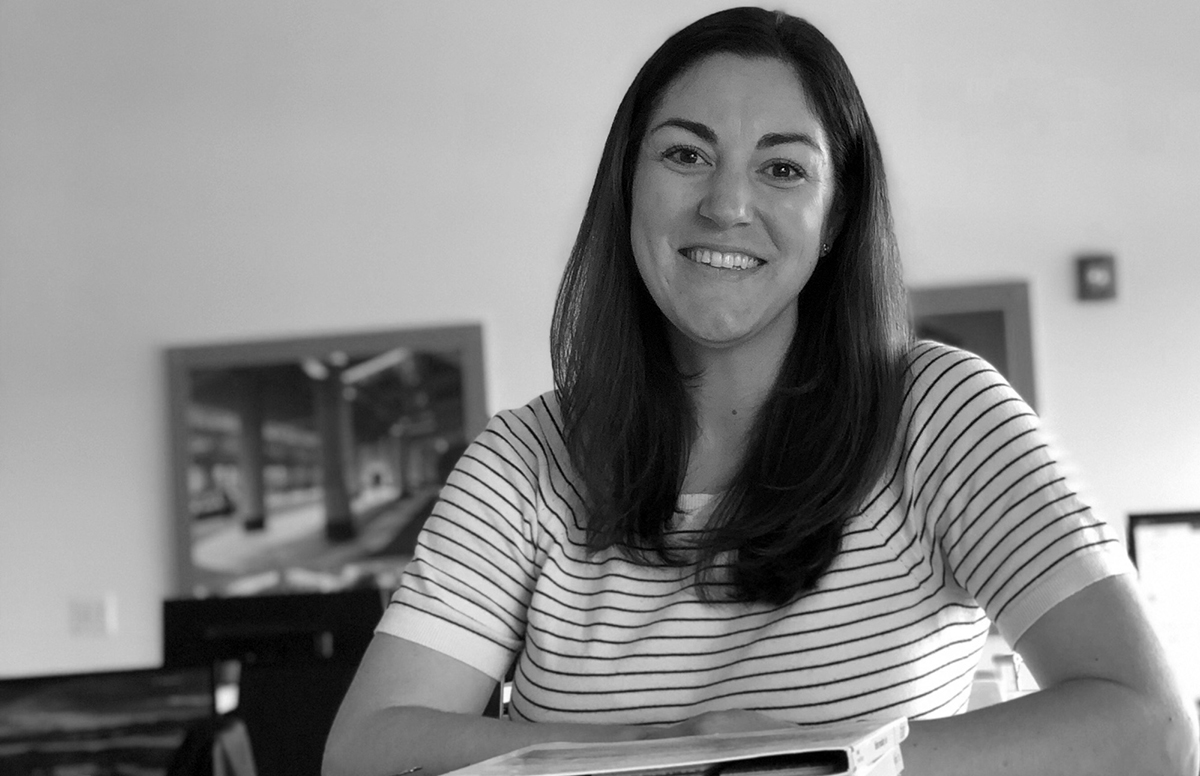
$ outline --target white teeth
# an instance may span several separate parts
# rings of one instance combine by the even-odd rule
[[[756,267],[762,264],[762,260],[740,253],[727,253],[701,248],[695,248],[685,251],[685,255],[693,261],[719,268],[741,270]]]

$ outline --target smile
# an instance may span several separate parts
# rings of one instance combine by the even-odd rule
[[[746,254],[733,252],[725,252],[703,248],[690,248],[680,251],[682,255],[691,261],[722,269],[742,270],[751,269],[764,265],[765,262],[757,258]]]

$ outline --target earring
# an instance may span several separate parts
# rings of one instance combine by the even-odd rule
[[[827,243],[822,243],[820,250],[820,256],[823,257],[829,253],[830,249],[830,245]]]

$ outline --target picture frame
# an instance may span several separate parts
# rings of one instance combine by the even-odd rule
[[[458,324],[167,347],[166,351],[177,594],[182,597],[230,596],[333,591],[363,586],[393,589],[415,546],[416,536],[457,458],[487,423],[481,325]]]

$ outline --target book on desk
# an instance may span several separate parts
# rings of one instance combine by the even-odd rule
[[[906,718],[885,721],[859,721],[773,730],[681,737],[621,743],[554,743],[529,746],[452,772],[445,776],[894,776],[904,769],[899,746],[909,732]]]

